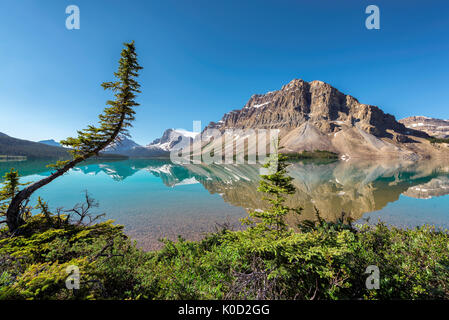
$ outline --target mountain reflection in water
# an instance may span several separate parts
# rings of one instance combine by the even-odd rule
[[[238,218],[245,216],[245,211],[266,208],[261,193],[257,192],[260,166],[251,165],[178,165],[162,160],[134,159],[133,160],[100,162],[88,161],[77,167],[61,179],[60,185],[76,194],[84,187],[96,198],[100,195],[101,209],[107,210],[107,217],[125,225],[125,230],[145,247],[154,248],[158,238],[165,236],[175,238],[178,233],[189,239],[199,239],[205,232],[212,231],[216,222],[226,222],[222,218],[225,212],[230,212],[226,218],[234,227],[239,225]],[[449,173],[449,163],[428,160],[421,162],[381,162],[341,161],[330,163],[320,163],[312,161],[292,163],[288,169],[297,190],[295,194],[288,197],[287,204],[293,207],[302,207],[303,211],[299,219],[315,219],[315,207],[325,220],[336,220],[344,212],[345,216],[357,221],[365,216],[389,220],[394,224],[408,226],[426,222],[445,227],[449,224]],[[0,176],[13,167],[19,170],[21,175],[36,180],[49,174],[46,161],[32,161],[0,162]],[[42,196],[51,203],[67,206],[71,205],[59,199],[65,195],[48,187]],[[400,203],[394,210],[408,212],[399,216],[392,216],[382,211],[377,215],[367,214],[384,209],[389,203]],[[79,176],[104,176],[109,180],[99,184]],[[121,194],[125,194],[119,204],[113,204]],[[290,223],[298,222],[298,217],[288,217]],[[434,219],[431,215],[436,211],[441,213]],[[149,187],[159,183],[159,190]],[[420,208],[420,212],[412,212],[414,207]],[[437,198],[437,202],[422,202]],[[189,189],[184,186],[199,185]],[[170,203],[179,201],[176,207]],[[408,201],[419,201],[418,205]],[[150,215],[145,212],[153,210]],[[219,200],[218,195],[225,201]]]

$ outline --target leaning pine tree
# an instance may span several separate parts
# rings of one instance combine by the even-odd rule
[[[51,175],[28,186],[14,194],[6,212],[6,222],[11,233],[15,233],[24,222],[24,215],[27,213],[26,204],[30,196],[38,189],[48,184],[68,171],[84,160],[97,155],[106,147],[113,142],[119,140],[121,136],[127,136],[128,132],[127,128],[131,127],[135,113],[134,108],[139,105],[135,100],[136,94],[141,92],[139,91],[140,85],[136,80],[142,67],[138,64],[134,41],[126,44],[121,53],[118,71],[114,73],[116,81],[103,83],[102,86],[105,90],[108,89],[114,92],[114,100],[107,101],[107,106],[99,117],[99,122],[98,126],[89,126],[85,129],[78,132],[78,137],[74,138],[69,138],[60,143],[70,148],[70,152],[72,156],[71,160],[57,162],[54,166],[55,170]]]

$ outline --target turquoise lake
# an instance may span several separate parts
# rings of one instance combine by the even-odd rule
[[[220,225],[227,224],[236,229],[240,227],[239,218],[247,216],[247,210],[263,209],[265,204],[257,190],[259,179],[259,167],[254,165],[176,165],[168,161],[135,159],[122,161],[88,161],[38,191],[32,198],[32,204],[39,195],[54,209],[61,207],[68,209],[78,203],[82,203],[85,190],[100,204],[91,213],[106,213],[105,219],[112,219],[125,226],[125,232],[147,250],[160,247],[159,238],[176,239],[178,235],[195,241]],[[389,224],[405,228],[428,224],[443,228],[449,228],[449,163],[440,161],[410,162],[343,162],[322,163],[310,161],[306,162],[295,162],[289,166],[289,173],[294,179],[297,192],[288,199],[288,205],[303,208],[301,216],[289,216],[288,220],[292,225],[303,219],[314,219],[316,207],[325,220],[335,220],[343,215],[359,223],[370,223],[382,220]],[[13,167],[20,171],[22,182],[35,181],[49,174],[48,160],[0,162],[0,176]]]

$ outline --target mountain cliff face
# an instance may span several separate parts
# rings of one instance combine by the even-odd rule
[[[423,116],[411,116],[398,121],[403,124],[408,128],[409,128],[425,132],[426,133],[431,136],[439,138],[449,138],[449,120],[436,119]]]
[[[223,133],[226,129],[280,129],[281,147],[283,152],[297,152],[305,150],[326,150],[335,152],[346,158],[355,157],[363,158],[380,157],[387,157],[413,159],[424,158],[435,155],[440,156],[449,156],[449,151],[433,147],[427,140],[428,134],[408,127],[397,121],[394,116],[385,113],[378,107],[361,103],[355,98],[339,91],[328,84],[321,81],[313,81],[309,82],[299,79],[294,79],[279,90],[266,93],[253,95],[242,109],[232,111],[224,115],[220,121],[210,123],[205,129],[216,129]],[[210,144],[207,149],[212,149],[214,145]]]
[[[306,122],[313,125],[324,133],[338,132],[342,125],[354,126],[357,122],[359,127],[368,133],[378,136],[386,136],[388,129],[401,133],[407,133],[405,126],[397,122],[393,116],[385,113],[377,107],[360,103],[353,97],[342,93],[328,84],[320,81],[306,82],[300,79],[296,79],[283,86],[281,90],[271,92],[261,95],[253,95],[241,110],[235,110],[225,114],[218,127],[223,128],[284,128],[289,129],[298,127]]]

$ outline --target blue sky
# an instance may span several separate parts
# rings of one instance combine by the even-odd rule
[[[399,118],[412,115],[423,115],[449,119],[449,1],[362,1],[316,1],[176,0],[152,1],[86,0],[54,1],[0,0],[1,73],[0,82],[0,132],[28,140],[63,139],[96,120],[109,96],[99,85],[112,79],[123,42],[135,39],[142,67],[142,92],[136,121],[131,133],[138,143],[147,144],[169,127],[192,129],[192,120],[201,120],[203,124],[220,119],[225,112],[242,107],[252,94],[276,90],[294,78],[326,81],[344,93],[353,95],[363,103],[376,105]],[[366,30],[365,25],[365,7],[370,4],[378,4],[381,14],[381,30]],[[65,8],[71,4],[79,5],[81,17],[81,30],[67,30]]]

